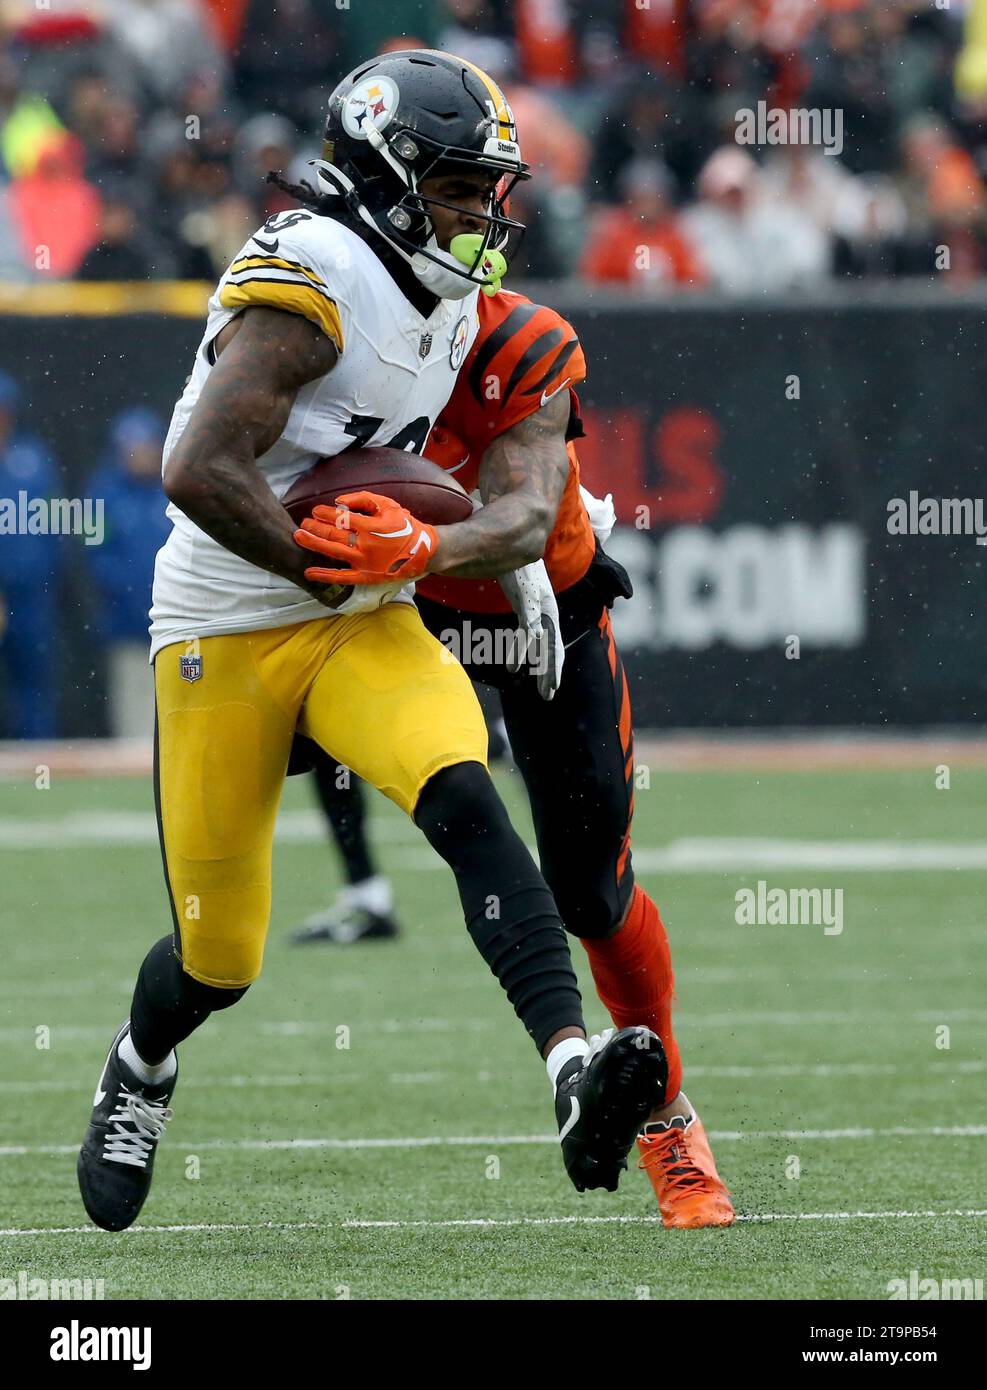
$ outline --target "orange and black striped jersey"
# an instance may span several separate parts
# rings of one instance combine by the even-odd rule
[[[477,487],[483,454],[494,439],[544,406],[550,398],[565,389],[570,393],[572,416],[571,434],[578,433],[578,399],[573,388],[586,377],[586,363],[576,332],[557,312],[510,291],[479,299],[479,332],[460,372],[454,392],[431,433],[425,454],[453,474],[468,492]],[[555,526],[548,540],[544,558],[557,593],[581,579],[595,554],[595,538],[579,492],[579,462],[571,438],[568,444],[570,470]],[[447,605],[474,612],[507,612],[510,608],[496,579],[481,580],[428,576],[417,584],[420,594]]]

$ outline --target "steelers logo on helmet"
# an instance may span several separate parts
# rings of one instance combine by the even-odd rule
[[[392,119],[399,106],[399,91],[396,83],[382,73],[367,78],[354,87],[345,100],[342,112],[342,118],[345,129],[353,138],[367,140],[367,128],[372,125],[378,131],[383,130]]]

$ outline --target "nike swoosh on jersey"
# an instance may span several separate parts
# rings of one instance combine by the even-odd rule
[[[266,242],[256,235],[251,238],[266,254],[273,254],[279,249],[279,241],[276,237],[272,242]]]
[[[461,470],[469,461],[471,454],[467,454],[458,464],[445,470],[447,472],[451,474]]]
[[[577,1096],[570,1097],[571,1111],[570,1115],[560,1132],[560,1141],[565,1139],[577,1123],[580,1117],[580,1106]]]
[[[406,519],[405,523],[403,528],[390,532],[385,533],[375,532],[370,533],[375,537],[388,539],[391,538],[399,538],[410,534],[413,528],[410,519]]]
[[[561,385],[551,392],[543,392],[541,398],[541,406],[544,407],[549,401],[566,387],[572,378],[566,378]]]

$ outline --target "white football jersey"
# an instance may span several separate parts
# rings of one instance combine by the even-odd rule
[[[186,389],[175,408],[163,451],[166,466],[213,365],[213,344],[221,329],[246,307],[257,305],[299,312],[320,326],[340,350],[333,371],[300,389],[279,441],[256,462],[277,498],[320,457],[331,457],[356,444],[386,446],[422,453],[430,428],[451,395],[459,369],[478,332],[477,290],[463,300],[442,300],[427,320],[412,306],[366,242],[336,219],[299,209],[274,216],[247,244],[223,275],[209,303],[206,327]],[[173,504],[167,509],[174,528],[156,561],[151,618],[151,659],[165,645],[199,637],[278,626],[334,615],[296,585],[247,562],[211,538]],[[369,596],[358,589],[353,598],[365,605]],[[393,585],[381,597],[404,596]]]

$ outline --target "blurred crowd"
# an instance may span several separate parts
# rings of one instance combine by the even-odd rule
[[[213,283],[256,226],[289,202],[264,176],[274,169],[299,182],[319,148],[327,94],[346,71],[375,51],[433,45],[465,56],[492,73],[507,91],[535,177],[514,195],[511,212],[529,225],[514,270],[539,280],[575,277],[657,296],[708,288],[726,293],[795,292],[840,277],[932,276],[962,283],[987,274],[987,0],[317,0],[0,0],[0,282],[193,280]],[[94,643],[105,675],[108,727],[125,734],[145,733],[146,710],[132,695],[146,677],[146,614],[154,554],[167,531],[158,476],[165,421],[135,400],[108,421],[99,459],[91,458],[84,490],[105,501],[106,541],[89,549],[43,535],[6,535],[0,548],[0,737],[50,738],[67,716],[58,707],[66,593],[74,615],[83,593],[85,658]],[[62,466],[32,427],[30,404],[13,378],[0,372],[0,498],[50,496],[62,488]],[[742,112],[775,112],[774,134],[794,129],[784,114],[797,109],[827,115],[815,131],[838,142],[742,142]]]
[[[835,276],[981,276],[987,260],[987,0],[485,0],[46,0],[5,0],[0,6],[0,280],[180,278],[213,281],[260,220],[286,206],[285,196],[263,180],[270,168],[304,178],[306,161],[317,154],[327,93],[348,67],[388,47],[438,46],[471,58],[497,78],[507,91],[535,177],[516,197],[513,211],[530,226],[519,253],[519,272],[544,280],[576,275],[656,293],[709,286],[732,292],[791,289]],[[838,111],[843,131],[839,155],[816,144],[738,144],[738,111],[768,108]]]

